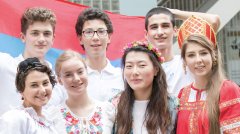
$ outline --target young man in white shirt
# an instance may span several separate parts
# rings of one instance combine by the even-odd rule
[[[177,96],[180,90],[180,89],[189,84],[193,81],[193,79],[189,71],[184,71],[182,59],[181,59],[180,55],[174,55],[173,48],[173,40],[176,35],[177,37],[177,30],[174,23],[175,19],[177,19],[184,20],[193,15],[198,16],[204,19],[210,23],[216,32],[218,28],[220,23],[220,20],[218,15],[197,12],[193,12],[183,11],[175,9],[169,9],[162,7],[155,7],[150,10],[147,14],[145,18],[145,35],[146,39],[159,49],[161,50],[162,55],[165,59],[165,61],[162,65],[167,77],[168,89],[168,93],[169,91],[170,95]]]
[[[111,37],[113,30],[112,23],[109,18],[107,14],[102,11],[103,10],[92,8],[88,8],[83,11],[79,16],[76,23],[75,28],[77,35],[81,45],[85,51],[86,56],[86,60],[88,75],[89,83],[87,88],[89,96],[96,99],[100,101],[107,101],[117,94],[123,90],[123,83],[121,69],[116,67],[112,66],[106,55],[107,48],[110,43]]]
[[[35,8],[30,8],[26,9],[22,16],[21,21],[21,32],[20,37],[25,46],[23,53],[17,57],[13,57],[8,54],[0,52],[0,75],[1,73],[0,82],[0,115],[1,115],[8,110],[14,107],[19,106],[23,103],[19,100],[23,99],[19,93],[17,93],[15,85],[15,80],[17,69],[18,64],[22,61],[27,58],[33,57],[37,57],[41,62],[47,64],[51,67],[51,64],[45,60],[45,56],[49,49],[52,47],[54,39],[54,34],[56,22],[56,17],[54,13],[50,10],[45,8],[37,7],[33,7]]]

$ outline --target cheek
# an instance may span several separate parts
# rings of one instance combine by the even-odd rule
[[[124,69],[124,73],[123,76],[124,74],[124,79],[128,80],[127,81],[127,83],[130,78],[131,72],[132,71]]]

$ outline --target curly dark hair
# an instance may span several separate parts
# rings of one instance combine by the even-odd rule
[[[123,72],[124,72],[126,57],[127,56],[129,52],[141,52],[146,53],[149,57],[155,68],[158,69],[157,75],[154,77],[152,87],[152,92],[149,98],[149,102],[145,113],[145,117],[146,127],[149,134],[156,134],[160,129],[163,134],[167,133],[167,129],[170,127],[171,123],[171,117],[170,112],[168,108],[168,95],[167,88],[166,75],[161,66],[161,64],[158,60],[158,58],[156,54],[147,48],[143,46],[133,46],[133,47],[125,49],[124,54],[122,58],[122,64]],[[117,125],[117,133],[120,134],[125,134],[130,133],[132,127],[133,119],[132,113],[133,111],[133,106],[135,98],[133,89],[132,89],[125,79],[124,83],[125,89],[121,94],[117,109],[117,115],[116,119]]]
[[[15,84],[18,92],[22,93],[23,92],[25,88],[25,84],[26,78],[30,72],[34,71],[38,71],[47,74],[52,85],[52,87],[54,87],[56,83],[56,80],[54,75],[52,71],[48,66],[41,63],[38,58],[34,57],[35,58],[28,58],[23,61],[19,63],[17,70],[17,76],[16,74]]]
[[[75,29],[77,36],[82,36],[83,26],[86,21],[91,20],[102,20],[105,24],[107,28],[107,32],[109,33],[113,33],[113,28],[112,23],[110,19],[106,13],[99,9],[93,8],[88,8],[86,9],[82,12],[81,13],[78,17],[75,27]]]

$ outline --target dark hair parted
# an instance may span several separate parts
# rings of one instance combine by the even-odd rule
[[[215,133],[218,134],[220,133],[219,114],[220,114],[219,105],[219,97],[221,85],[224,79],[226,79],[223,68],[222,63],[221,55],[217,47],[218,46],[214,47],[214,46],[210,40],[206,37],[202,35],[196,34],[190,36],[184,40],[181,50],[181,56],[185,62],[187,46],[191,43],[197,44],[200,46],[208,50],[211,55],[212,59],[212,69],[209,73],[208,82],[205,89],[207,93],[206,105],[209,122],[209,134]]]
[[[49,22],[51,25],[53,29],[53,33],[55,31],[56,19],[56,17],[54,13],[49,9],[44,8],[40,7],[32,7],[34,8],[30,8],[26,9],[21,18],[21,32],[25,35],[28,28],[30,24],[31,26],[33,23],[38,21],[43,22]]]
[[[122,58],[122,67],[124,72],[125,66],[126,56],[127,56],[129,52],[142,52],[147,54],[152,62],[154,67],[158,70],[157,75],[153,78],[152,92],[149,98],[149,102],[145,113],[145,120],[144,124],[146,124],[146,127],[149,134],[156,134],[160,129],[163,134],[167,133],[167,131],[171,124],[171,117],[170,112],[168,108],[168,98],[167,85],[165,72],[163,70],[156,54],[151,51],[145,47],[143,46],[133,46],[133,47],[125,49],[124,54]],[[130,133],[130,132],[132,128],[133,118],[132,114],[133,110],[133,106],[135,98],[133,89],[132,89],[125,79],[124,83],[125,89],[121,94],[117,109],[117,115],[116,119],[117,125],[117,133],[120,134],[125,134]]]
[[[171,22],[174,28],[175,24],[175,19],[174,15],[171,11],[166,8],[162,7],[156,7],[154,8],[153,8],[149,11],[148,12],[145,17],[145,30],[148,31],[149,18],[154,15],[157,14],[164,14],[169,16],[171,20]]]
[[[34,57],[35,58],[28,58],[23,61],[19,63],[17,70],[17,73],[15,83],[16,87],[18,92],[22,93],[24,91],[25,87],[26,77],[33,71],[38,71],[47,74],[52,85],[54,87],[56,83],[56,80],[54,74],[53,74],[51,69],[48,66],[41,63],[40,62],[38,58]]]
[[[107,28],[107,32],[109,33],[113,33],[113,29],[112,22],[111,23],[110,19],[106,13],[99,9],[95,8],[89,8],[85,9],[83,12],[82,11],[78,17],[75,27],[75,29],[77,36],[82,36],[83,28],[84,23],[89,20],[102,20],[105,24]]]

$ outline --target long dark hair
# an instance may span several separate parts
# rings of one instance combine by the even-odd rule
[[[122,67],[124,72],[124,70],[126,57],[127,56],[129,52],[142,52],[146,53],[149,57],[155,68],[158,69],[157,75],[154,77],[152,87],[152,92],[149,98],[149,102],[146,109],[145,116],[145,122],[147,130],[149,134],[156,134],[160,129],[162,133],[167,133],[167,129],[171,124],[171,120],[170,113],[168,107],[168,98],[167,85],[165,72],[163,70],[156,54],[145,47],[143,46],[133,46],[133,47],[126,49],[122,58]],[[117,109],[117,115],[116,120],[117,126],[117,130],[116,130],[118,134],[129,134],[132,128],[133,118],[132,114],[134,101],[135,99],[134,92],[133,90],[127,82],[125,79],[124,83],[125,89],[121,95],[120,98]]]

